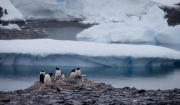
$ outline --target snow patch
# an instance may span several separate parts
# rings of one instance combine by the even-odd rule
[[[21,30],[19,26],[16,24],[9,24],[6,26],[2,26],[0,23],[0,29],[12,29]]]

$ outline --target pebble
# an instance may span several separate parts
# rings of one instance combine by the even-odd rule
[[[101,88],[103,89],[98,88],[96,89],[88,88],[89,87],[80,90],[72,89],[64,89],[60,92],[58,92],[52,89],[37,91],[39,90],[27,90],[29,91],[23,90],[18,90],[11,92],[0,92],[0,105],[2,104],[11,105],[23,105],[35,104],[42,105],[46,104],[51,105],[180,105],[180,89],[166,90],[147,90],[143,91],[140,95],[139,91],[142,91],[142,89],[138,90],[138,89],[126,87],[124,88],[114,88],[109,91],[106,89]]]

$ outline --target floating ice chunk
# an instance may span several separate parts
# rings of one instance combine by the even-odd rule
[[[0,65],[47,65],[58,66],[56,65],[63,66],[70,66],[93,67],[100,67],[104,66],[115,67],[128,67],[126,66],[135,67],[150,66],[173,65],[175,61],[180,61],[180,52],[166,48],[157,46],[147,45],[140,45],[118,44],[113,44],[99,43],[89,42],[67,41],[62,41],[47,39],[39,39],[35,40],[14,40],[10,41],[4,40],[0,40]]]

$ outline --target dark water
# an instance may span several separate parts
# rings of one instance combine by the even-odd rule
[[[131,87],[135,87],[139,89],[143,88],[144,89],[169,89],[180,88],[179,80],[180,74],[180,69],[172,67],[162,67],[154,68],[150,67],[142,68],[109,68],[105,67],[107,68],[81,68],[83,76],[83,77],[89,79],[87,80],[92,80],[96,82],[101,82],[105,83],[110,84],[115,87],[123,87],[127,86]],[[36,67],[32,66],[0,66],[0,91],[10,91],[18,89],[24,89],[30,86],[36,81],[38,80],[38,75],[40,70],[43,69],[48,73],[50,72],[54,73],[55,69],[55,67],[49,66],[40,66]],[[69,73],[74,67],[60,67],[61,71],[68,75]]]
[[[76,40],[76,35],[84,30],[86,28],[76,27],[63,27],[59,28],[55,27],[57,28],[45,28],[46,31],[48,35],[51,35],[47,38],[53,39],[60,40]]]

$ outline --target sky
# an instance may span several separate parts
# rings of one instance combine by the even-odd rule
[[[158,3],[164,4],[169,6],[173,6],[173,4],[175,4],[180,3],[180,0],[151,0],[153,1],[160,2]]]

